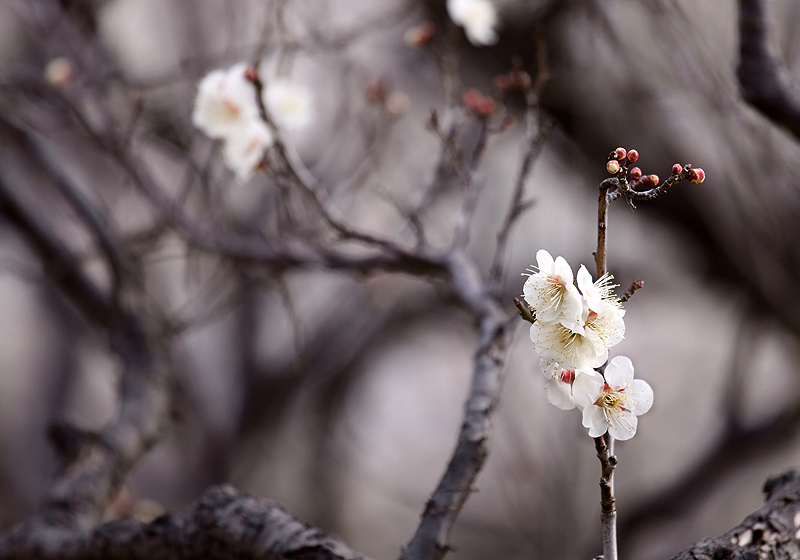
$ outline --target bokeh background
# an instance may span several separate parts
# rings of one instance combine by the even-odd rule
[[[75,101],[92,126],[125,126],[132,152],[189,211],[223,228],[260,227],[278,211],[282,193],[264,174],[238,184],[222,164],[218,146],[192,128],[190,118],[196,84],[206,72],[244,60],[260,60],[269,76],[288,76],[314,91],[314,124],[288,136],[306,164],[328,188],[348,220],[368,230],[403,239],[410,235],[396,203],[411,203],[434,172],[439,140],[424,126],[431,109],[443,107],[440,71],[432,53],[405,45],[405,30],[429,19],[442,31],[447,25],[444,2],[333,0],[3,0],[0,4],[0,115],[40,137],[59,166],[98,204],[136,250],[147,292],[159,309],[175,320],[181,392],[175,426],[134,472],[125,497],[140,516],[183,507],[211,484],[229,481],[241,489],[278,500],[309,522],[339,534],[351,547],[377,559],[395,558],[410,535],[456,441],[475,345],[473,326],[436,283],[393,273],[361,278],[330,270],[244,271],[229,261],[195,250],[167,227],[81,127],[61,95]],[[508,70],[515,55],[535,77],[537,35],[546,47],[550,77],[541,99],[544,114],[558,123],[527,185],[535,204],[515,228],[508,260],[507,305],[522,291],[522,273],[541,247],[592,269],[598,189],[608,152],[619,146],[638,149],[644,171],[666,177],[674,161],[702,166],[708,175],[703,185],[682,184],[633,212],[620,200],[610,208],[609,266],[623,290],[635,279],[646,283],[627,305],[626,339],[612,351],[632,358],[637,375],[653,385],[656,403],[633,440],[618,445],[617,494],[623,557],[643,559],[666,558],[704,536],[721,535],[760,505],[763,479],[798,462],[800,302],[800,145],[742,101],[735,76],[738,42],[736,2],[711,0],[497,0],[502,25],[498,45],[478,49],[456,34],[462,85],[493,94],[493,76]],[[104,341],[49,284],[45,271],[11,225],[0,223],[0,528],[5,529],[35,512],[57,465],[45,429],[56,418],[96,430],[115,412],[119,367]],[[454,532],[454,558],[588,558],[599,552],[598,460],[577,414],[549,407],[526,326],[521,320],[510,355],[487,464]],[[484,185],[469,251],[488,270],[520,158],[522,101],[511,96],[497,110],[517,117],[516,125],[490,139],[480,177]],[[0,171],[43,210],[99,280],[107,273],[94,262],[92,244],[54,190],[4,136]],[[794,76],[800,75],[800,4],[777,0],[770,4],[780,50]],[[446,189],[424,215],[432,243],[444,244],[452,231],[459,196]],[[46,82],[43,69],[58,56],[71,61],[75,75],[62,89]],[[401,110],[389,115],[363,93],[378,78],[393,92]]]

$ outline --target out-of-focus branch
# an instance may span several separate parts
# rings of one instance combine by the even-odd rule
[[[183,511],[162,516],[148,524],[133,519],[121,520],[100,525],[87,532],[64,534],[58,548],[40,548],[30,541],[12,536],[0,545],[0,559],[28,557],[68,559],[149,560],[166,557],[177,560],[211,557],[223,559],[258,558],[270,560],[288,559],[301,560],[368,560],[363,556],[353,551],[334,536],[308,525],[272,501],[239,492],[230,486],[219,486],[211,489],[202,497]]]
[[[487,456],[487,445],[491,424],[491,416],[497,404],[502,381],[502,373],[511,332],[505,313],[494,298],[490,296],[474,262],[469,259],[462,250],[456,250],[450,256],[448,263],[449,276],[455,295],[478,321],[478,345],[473,364],[472,382],[456,447],[442,477],[426,505],[416,532],[400,556],[400,560],[431,560],[443,558],[450,549],[448,539],[460,510],[473,490],[473,486]]]
[[[782,59],[768,17],[765,0],[739,0],[739,11],[740,57],[737,75],[745,100],[776,124],[789,130],[796,138],[800,140],[800,90]]]
[[[65,427],[54,432],[56,438],[69,432],[72,445],[63,470],[53,483],[40,514],[16,526],[0,545],[0,557],[9,552],[10,543],[24,541],[35,550],[56,551],[68,540],[97,523],[107,502],[124,481],[133,466],[161,436],[169,417],[171,396],[167,360],[164,352],[157,348],[138,315],[111,304],[111,298],[84,273],[77,258],[44,220],[16,195],[13,189],[0,173],[0,213],[13,224],[40,257],[54,282],[91,322],[107,331],[111,344],[122,360],[124,368],[120,392],[120,407],[117,418],[96,435]]]

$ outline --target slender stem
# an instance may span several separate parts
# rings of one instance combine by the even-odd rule
[[[615,505],[613,472],[617,464],[617,459],[614,455],[614,438],[608,433],[594,440],[598,458],[601,464],[601,527],[603,546],[603,560],[618,560],[616,523],[617,519]],[[607,271],[606,235],[608,214],[608,206],[611,200],[609,191],[614,184],[605,180],[599,187],[598,212],[598,242],[595,257],[598,278],[602,277]]]

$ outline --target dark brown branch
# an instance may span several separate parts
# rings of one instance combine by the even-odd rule
[[[627,291],[621,296],[619,302],[623,303],[627,302],[636,292],[644,286],[644,281],[633,281]]]
[[[495,299],[490,297],[475,265],[462,251],[454,251],[448,262],[450,278],[455,294],[479,323],[479,339],[473,367],[472,382],[456,447],[442,477],[425,507],[421,521],[414,535],[400,556],[400,560],[437,560],[443,558],[450,549],[448,538],[462,507],[473,490],[474,484],[487,456],[487,446],[491,425],[491,417],[497,404],[502,383],[502,373],[511,333],[505,314]]]
[[[90,530],[61,534],[57,540],[49,541],[42,546],[27,539],[24,534],[13,533],[0,543],[0,559],[27,558],[150,560],[168,557],[173,560],[206,558],[227,559],[260,558],[267,560],[368,560],[363,556],[353,551],[334,536],[310,526],[288,512],[275,502],[239,492],[230,485],[210,489],[204,496],[181,512],[164,515],[148,524],[129,519],[107,523]]]
[[[745,519],[741,524],[719,537],[703,539],[675,556],[672,560],[714,560],[723,558],[731,560],[740,560],[768,558],[773,559],[791,559],[800,558],[800,540],[796,538],[797,526],[796,517],[800,511],[800,470],[791,470],[767,480],[763,488],[767,500],[765,505]]]
[[[48,223],[20,199],[0,173],[0,213],[14,225],[40,257],[53,281],[67,298],[80,309],[89,321],[107,332],[112,346],[122,360],[124,370],[120,391],[120,407],[117,417],[98,434],[80,438],[72,457],[64,457],[67,463],[52,485],[40,515],[27,520],[13,529],[12,535],[28,540],[33,547],[59,547],[62,539],[99,521],[107,502],[125,480],[133,466],[160,438],[169,419],[171,397],[170,380],[165,353],[157,349],[151,339],[158,333],[149,333],[138,316],[112,304],[110,297],[84,273],[76,256],[61,240]]]
[[[764,0],[739,0],[739,9],[740,57],[737,75],[745,100],[776,124],[789,130],[796,138],[800,140],[800,91],[789,70],[781,58],[768,17]]]

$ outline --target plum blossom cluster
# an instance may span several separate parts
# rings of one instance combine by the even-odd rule
[[[585,266],[581,265],[575,278],[567,261],[560,256],[555,259],[545,250],[537,251],[537,266],[529,270],[522,295],[535,314],[530,330],[530,337],[540,358],[540,367],[547,381],[546,387],[549,402],[566,411],[577,407],[583,414],[583,423],[592,438],[608,433],[617,440],[626,440],[635,435],[639,416],[647,412],[653,403],[653,391],[646,382],[634,378],[634,370],[630,359],[624,356],[613,357],[602,374],[596,370],[608,361],[608,350],[623,339],[625,331],[624,317],[625,311],[613,290],[612,277],[606,274],[594,282]]]
[[[259,79],[255,70],[244,63],[238,63],[227,69],[213,70],[200,81],[192,116],[192,123],[209,137],[223,142],[223,157],[226,164],[241,182],[248,181],[263,163],[265,152],[274,142],[273,133],[261,116],[255,81]],[[277,79],[264,84],[261,102],[277,126],[288,129],[298,129],[307,125],[313,117],[311,94],[305,88],[282,79]]]
[[[468,39],[473,45],[480,46],[494,45],[498,39],[497,33],[495,29],[498,23],[498,17],[496,9],[490,0],[447,0],[447,11],[451,20],[458,25],[462,26]]]

